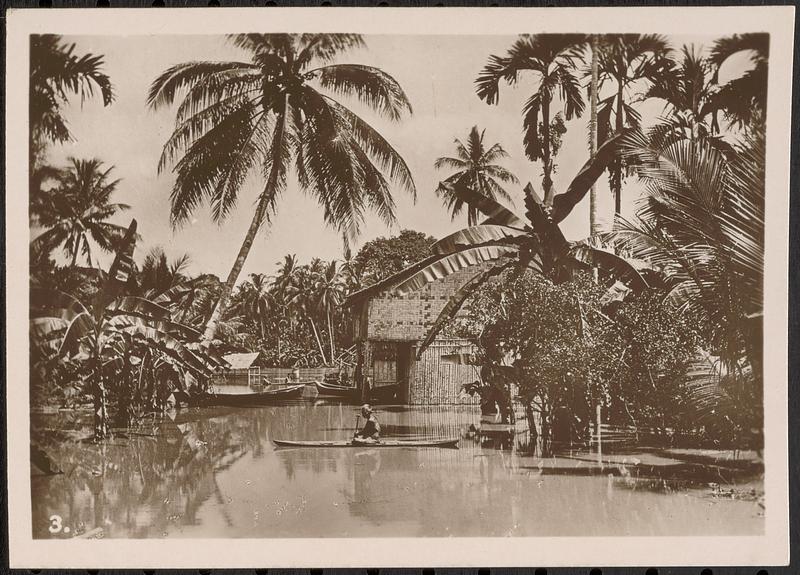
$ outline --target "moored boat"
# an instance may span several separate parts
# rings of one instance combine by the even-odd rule
[[[270,404],[281,400],[296,399],[302,397],[305,384],[296,384],[298,385],[276,386],[270,386],[274,388],[250,393],[218,393],[211,396],[210,401],[212,405],[233,406],[254,406]]]
[[[358,390],[354,387],[346,386],[315,381],[314,383],[319,396],[328,396],[350,398],[355,398]]]
[[[273,442],[279,447],[321,448],[326,447],[410,447],[420,448],[423,447],[456,448],[460,440],[459,436],[446,438],[404,440],[400,439],[382,439],[376,442],[358,441],[349,440],[329,441],[299,440],[285,440],[273,439]]]

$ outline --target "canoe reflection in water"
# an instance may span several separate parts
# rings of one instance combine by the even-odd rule
[[[379,413],[385,437],[419,440],[434,437],[461,436],[459,449],[358,447],[350,449],[327,448],[275,449],[272,438],[338,441],[351,439],[358,406],[334,405],[315,406],[300,400],[282,405],[244,409],[230,407],[196,408],[174,412],[171,417],[151,421],[103,443],[80,442],[61,436],[48,441],[44,435],[39,443],[63,474],[32,476],[33,534],[36,538],[69,537],[99,529],[105,537],[148,538],[179,537],[231,538],[328,537],[625,535],[755,534],[763,531],[763,514],[756,500],[714,499],[714,506],[702,501],[709,489],[686,486],[673,490],[636,489],[635,476],[608,478],[622,466],[607,467],[603,473],[591,474],[592,463],[573,458],[539,459],[520,452],[521,434],[504,449],[489,448],[489,439],[468,439],[469,425],[479,422],[479,413],[472,407],[383,407]],[[73,429],[76,435],[92,421],[90,412],[69,422],[66,415],[37,416],[36,429]],[[71,532],[54,534],[49,531],[51,515],[59,515]],[[760,485],[760,477],[742,478],[736,489]],[[550,474],[555,465],[575,473]]]

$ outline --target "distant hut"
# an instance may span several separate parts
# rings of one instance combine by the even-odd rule
[[[368,385],[371,390],[363,395],[374,401],[429,405],[438,404],[476,403],[479,399],[469,397],[462,393],[462,384],[478,380],[478,370],[473,366],[456,364],[442,359],[445,355],[471,353],[476,350],[469,340],[439,337],[417,358],[418,345],[423,339],[445,305],[460,287],[489,264],[477,264],[430,283],[420,289],[401,296],[395,295],[393,289],[404,275],[403,271],[350,295],[345,302],[351,313],[356,351],[356,383],[361,389]]]
[[[236,353],[225,355],[224,360],[231,366],[212,380],[215,385],[240,385],[245,386],[262,384],[263,371],[265,367],[259,352],[254,352],[250,353]]]

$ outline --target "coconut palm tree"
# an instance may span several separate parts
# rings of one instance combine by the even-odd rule
[[[713,82],[718,83],[720,69],[729,58],[737,53],[748,52],[753,67],[722,86],[712,99],[713,106],[718,110],[722,110],[731,124],[743,127],[758,119],[763,122],[765,118],[767,99],[768,64],[769,56],[769,33],[748,33],[740,35],[736,34],[716,40],[708,59],[714,67]]]
[[[111,179],[112,166],[106,169],[99,159],[81,160],[70,158],[70,165],[59,173],[57,187],[41,194],[31,206],[36,226],[46,229],[33,240],[31,248],[36,253],[49,253],[60,246],[71,261],[71,265],[75,267],[79,255],[85,256],[89,267],[93,266],[92,243],[105,252],[114,252],[117,242],[125,235],[125,227],[106,221],[131,207],[121,203],[112,203],[111,199],[120,181]]]
[[[599,101],[598,120],[598,137],[601,144],[609,138],[612,133],[619,133],[626,127],[636,127],[640,125],[641,118],[634,105],[642,100],[642,95],[651,84],[658,81],[671,68],[671,62],[668,57],[670,47],[665,37],[658,35],[626,34],[603,35],[598,55],[599,80],[598,89],[601,93],[604,87],[609,86],[613,91],[611,95]],[[621,214],[621,195],[623,167],[622,162],[618,160],[612,163],[610,182],[615,201],[615,214]]]
[[[94,95],[95,88],[99,90],[105,106],[112,104],[114,96],[110,79],[102,70],[104,64],[103,56],[91,54],[80,55],[76,54],[76,44],[65,44],[60,36],[52,34],[43,35],[31,35],[30,46],[30,86],[29,97],[30,149],[31,169],[38,167],[47,142],[67,142],[71,137],[67,122],[63,115],[63,109],[70,95],[79,95],[82,101]]]
[[[499,143],[495,143],[487,149],[484,143],[485,130],[479,131],[478,126],[472,126],[465,145],[459,139],[455,139],[457,157],[439,157],[434,164],[436,169],[451,168],[457,171],[445,180],[446,184],[464,183],[477,192],[493,199],[502,199],[512,203],[511,198],[500,183],[519,184],[518,178],[495,161],[509,156]],[[468,225],[473,226],[478,222],[479,212],[474,207],[466,205],[458,196],[451,193],[451,188],[440,185],[436,192],[443,200],[453,219],[466,207]]]
[[[314,336],[323,363],[328,362],[316,320],[317,303],[315,290],[317,279],[324,269],[322,261],[315,257],[308,265],[301,266],[297,269],[296,278],[287,293],[287,306],[290,314],[308,323]]]
[[[167,257],[162,247],[158,246],[151,249],[146,256],[139,271],[137,280],[141,291],[148,297],[153,298],[158,296],[177,286],[183,284],[189,279],[185,272],[190,263],[190,258],[188,254],[182,254],[170,262]]]
[[[415,195],[415,187],[408,167],[395,149],[374,128],[338,100],[338,96],[351,97],[389,120],[398,121],[412,109],[400,85],[387,72],[365,65],[333,63],[336,58],[349,50],[365,46],[361,36],[342,34],[244,34],[230,37],[233,44],[250,54],[249,62],[187,62],[168,69],[151,84],[147,103],[154,109],[173,103],[183,94],[177,113],[175,130],[164,146],[159,171],[175,161],[176,178],[171,197],[171,219],[176,226],[184,222],[202,202],[210,203],[213,220],[222,222],[235,207],[241,190],[251,173],[261,172],[266,180],[256,198],[254,215],[202,339],[211,341],[257,233],[273,212],[293,166],[300,187],[318,200],[327,223],[355,238],[366,210],[373,210],[389,225],[395,221],[394,203],[390,190],[390,182]]]
[[[330,352],[331,361],[333,361],[335,354],[334,334],[332,316],[340,310],[342,304],[344,289],[344,281],[338,264],[335,260],[328,263],[323,273],[317,274],[316,278],[314,294],[315,304],[315,311],[326,318],[329,338]]]
[[[264,341],[267,335],[267,329],[270,319],[275,313],[276,304],[273,289],[273,283],[267,275],[260,273],[254,273],[241,285],[237,298],[239,307],[238,311],[243,315],[255,321],[259,329],[260,339]],[[278,337],[278,355],[280,355],[280,337]]]
[[[526,156],[533,161],[541,160],[543,165],[542,185],[546,206],[551,204],[554,193],[552,186],[552,175],[555,167],[554,160],[560,141],[560,133],[564,128],[560,114],[552,114],[551,106],[555,98],[559,98],[563,106],[563,114],[567,120],[580,116],[585,108],[576,71],[576,65],[587,36],[579,34],[538,34],[520,36],[504,56],[492,55],[476,80],[477,95],[489,104],[498,104],[500,82],[515,86],[522,72],[531,72],[536,82],[536,90],[527,101],[523,109],[524,145]]]

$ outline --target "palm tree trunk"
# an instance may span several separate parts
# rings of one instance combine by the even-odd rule
[[[597,121],[598,87],[599,70],[598,67],[598,61],[599,39],[597,35],[592,35],[592,49],[591,72],[590,97],[590,122],[589,126],[590,134],[590,157],[594,159],[597,149],[598,130]],[[599,231],[597,195],[596,184],[593,183],[590,190],[590,235],[595,236]]]
[[[208,346],[214,338],[219,322],[227,308],[232,291],[248,256],[256,235],[260,228],[274,195],[274,186],[278,171],[279,159],[275,156],[266,186],[259,199],[256,211],[249,227],[247,233],[212,314],[207,323],[201,341],[204,346]],[[285,98],[283,112],[276,120],[276,131],[280,125],[281,139],[285,138],[286,126],[288,119],[288,101],[289,95],[287,91]]]
[[[622,176],[622,167],[619,159],[617,159],[615,165],[614,183],[615,213],[615,217],[621,215],[621,198]],[[624,85],[622,79],[619,79],[618,83],[616,120],[615,133],[620,133],[623,129],[624,125],[623,118],[623,99],[624,95],[623,90]]]
[[[551,174],[552,176],[552,164],[550,144],[550,134],[549,109],[550,101],[548,97],[542,99],[543,140],[543,178],[542,182],[544,197],[544,204],[549,207],[552,206],[553,198],[553,192]]]
[[[331,318],[331,313],[329,308],[327,311],[327,319],[329,335],[331,355],[330,356],[331,362],[333,362],[335,354],[335,350],[333,332]]]
[[[308,320],[312,328],[313,333],[320,353],[322,358],[323,363],[327,363],[327,360],[325,356],[324,350],[313,319],[309,316]]]
[[[220,321],[228,306],[230,296],[251,249],[256,235],[260,228],[267,210],[270,195],[265,190],[260,199],[255,213],[239,251],[233,266],[228,275],[226,282],[223,286],[217,303],[206,325],[201,341],[204,345],[208,345],[213,340]]]

